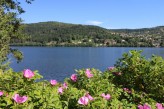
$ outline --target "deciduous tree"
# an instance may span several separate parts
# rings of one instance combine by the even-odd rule
[[[21,24],[22,20],[17,16],[25,12],[21,6],[21,2],[24,2],[19,0],[0,0],[0,69],[4,70],[6,69],[8,64],[6,64],[7,59],[7,55],[11,53],[13,53],[14,56],[18,61],[22,59],[23,57],[21,52],[15,49],[12,49],[10,46],[10,41],[13,39],[22,39],[23,37],[22,33],[21,32],[22,28]],[[29,4],[34,0],[24,0]]]

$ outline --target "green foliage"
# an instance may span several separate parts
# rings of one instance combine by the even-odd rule
[[[35,81],[41,78],[43,77],[37,73],[37,71],[34,72],[35,76],[33,78],[29,79],[23,77],[23,73],[22,72],[18,72],[18,73],[12,71],[12,69],[11,69],[6,72],[1,73],[0,78],[0,90],[4,92],[4,94],[5,95],[1,96],[0,103],[1,101],[0,108],[27,108],[31,109],[46,108],[61,108],[61,103],[59,100],[59,96],[57,92],[57,87],[52,87],[47,81],[37,82]],[[14,101],[12,98],[14,94],[15,94],[18,93],[21,95],[27,95],[28,97],[28,101],[22,104],[19,104],[15,102]]]
[[[5,63],[7,59],[7,55],[10,53],[14,53],[14,56],[20,61],[22,59],[22,55],[20,51],[19,53],[18,50],[12,50],[9,45],[10,45],[11,40],[18,40],[23,39],[22,36],[23,36],[21,32],[22,30],[21,22],[22,20],[17,16],[19,15],[25,12],[24,11],[21,7],[20,4],[21,3],[17,0],[0,0],[0,68],[4,70],[7,68],[8,64],[9,63]],[[27,3],[32,3],[30,2],[34,0],[26,0]]]
[[[164,103],[163,94],[164,90],[163,77],[163,71],[164,60],[160,57],[154,56],[150,59],[146,59],[141,55],[141,51],[130,51],[130,54],[126,53],[123,56],[117,63],[115,67],[107,69],[104,73],[96,69],[86,69],[76,70],[77,74],[76,75],[76,82],[71,78],[66,78],[64,82],[67,86],[66,88],[62,83],[58,83],[53,85],[48,81],[45,80],[43,81],[38,80],[43,77],[36,72],[38,71],[34,71],[34,76],[31,78],[25,78],[23,72],[15,72],[11,69],[4,71],[0,69],[0,92],[3,92],[3,95],[0,95],[0,108],[12,108],[17,109],[21,108],[36,109],[93,109],[137,109],[137,106],[141,104],[141,105],[148,104],[152,109],[156,109],[156,103]],[[26,96],[29,98],[25,102],[20,104],[14,101],[13,97],[15,94],[19,94],[22,96]],[[86,97],[88,93],[93,98],[92,100],[88,98],[89,100],[86,105],[80,104],[79,101],[82,97]],[[105,94],[110,94],[110,98],[106,99],[102,96],[103,92]],[[62,88],[62,92],[59,94],[59,88]]]
[[[162,57],[152,55],[151,59],[146,59],[145,57],[141,56],[141,52],[143,51],[130,51],[130,54],[126,53],[123,56],[118,62],[117,60],[116,68],[121,72],[121,76],[117,76],[114,80],[118,85],[122,85],[123,87],[132,88],[136,90],[144,92],[146,95],[147,93],[149,97],[152,97],[158,100],[158,102],[164,102],[164,97],[163,99],[164,91],[164,76],[163,78],[164,72],[164,61],[162,58]]]
[[[71,24],[59,22],[39,22],[41,23],[24,24],[25,28],[24,33],[28,34],[30,36],[25,40],[18,40],[14,39],[11,41],[11,45],[13,45],[34,46],[111,46],[140,47],[155,47],[153,46],[159,47],[163,46],[164,32],[163,33],[164,27],[160,27],[144,29],[127,29],[110,30],[96,26],[87,25],[83,25]]]
[[[95,26],[79,25],[69,24],[57,22],[40,22],[42,23],[26,24],[25,25],[25,31],[23,31],[32,37],[28,39],[24,41],[25,42],[21,45],[29,45],[29,43],[34,43],[39,46],[41,45],[52,46],[96,46],[96,44],[103,44],[105,39],[111,39],[115,37],[106,29]],[[19,40],[13,40],[13,43],[11,44],[19,43],[20,45],[21,41]]]

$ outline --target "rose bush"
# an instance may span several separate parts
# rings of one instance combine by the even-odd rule
[[[0,71],[0,108],[11,108],[20,109],[24,108],[31,109],[163,109],[164,107],[163,102],[164,104],[164,60],[160,57],[154,56],[150,59],[146,59],[146,58],[142,56],[140,51],[130,51],[130,54],[124,54],[122,58],[118,61],[114,67],[110,67],[104,72],[94,69],[87,68],[87,69],[76,70],[77,74],[73,74],[68,78],[67,78],[61,83],[53,79],[49,81],[45,80],[41,81],[37,81],[43,77],[35,71],[31,71],[30,69],[27,69],[22,72],[15,72],[11,69],[9,69],[4,72]]]
[[[144,96],[148,96],[158,101],[159,102],[164,102],[164,61],[162,57],[157,56],[153,55],[150,59],[147,59],[143,56],[141,56],[141,52],[143,51],[138,51],[132,50],[134,51],[130,51],[130,53],[125,53],[122,58],[118,60],[115,66],[116,66],[118,72],[121,72],[121,76],[115,76],[114,81],[115,81],[114,83],[120,86],[126,87],[129,88],[133,88],[134,90],[139,92],[140,91],[143,95]]]

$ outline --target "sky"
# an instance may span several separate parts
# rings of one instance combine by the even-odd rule
[[[24,21],[24,23],[33,23],[51,21],[55,21],[67,23],[78,24],[90,25],[94,25],[109,29],[117,29],[130,28],[128,29],[145,28],[159,26],[163,26],[164,24],[164,0],[35,0],[31,5],[27,4],[23,2],[22,2],[21,6],[23,7],[26,12],[20,16]]]

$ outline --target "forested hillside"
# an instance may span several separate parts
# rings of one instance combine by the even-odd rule
[[[163,46],[164,48],[164,26],[160,26],[151,28],[133,29],[121,29],[111,30],[123,37],[128,37],[130,41],[127,42],[131,42],[131,44],[135,42],[136,42],[140,45],[144,44],[144,42],[148,42],[152,46],[158,47]]]
[[[96,26],[86,25],[70,24],[58,22],[42,22],[40,23],[24,24],[25,30],[24,28],[24,32],[28,35],[27,36],[24,40],[16,40],[16,39],[11,41],[11,45],[21,45],[28,46],[26,45],[33,46],[134,46],[141,47],[145,46],[148,47],[157,47],[164,46],[163,39],[164,41],[164,27],[159,27],[147,29],[123,29],[111,30],[103,28]]]

